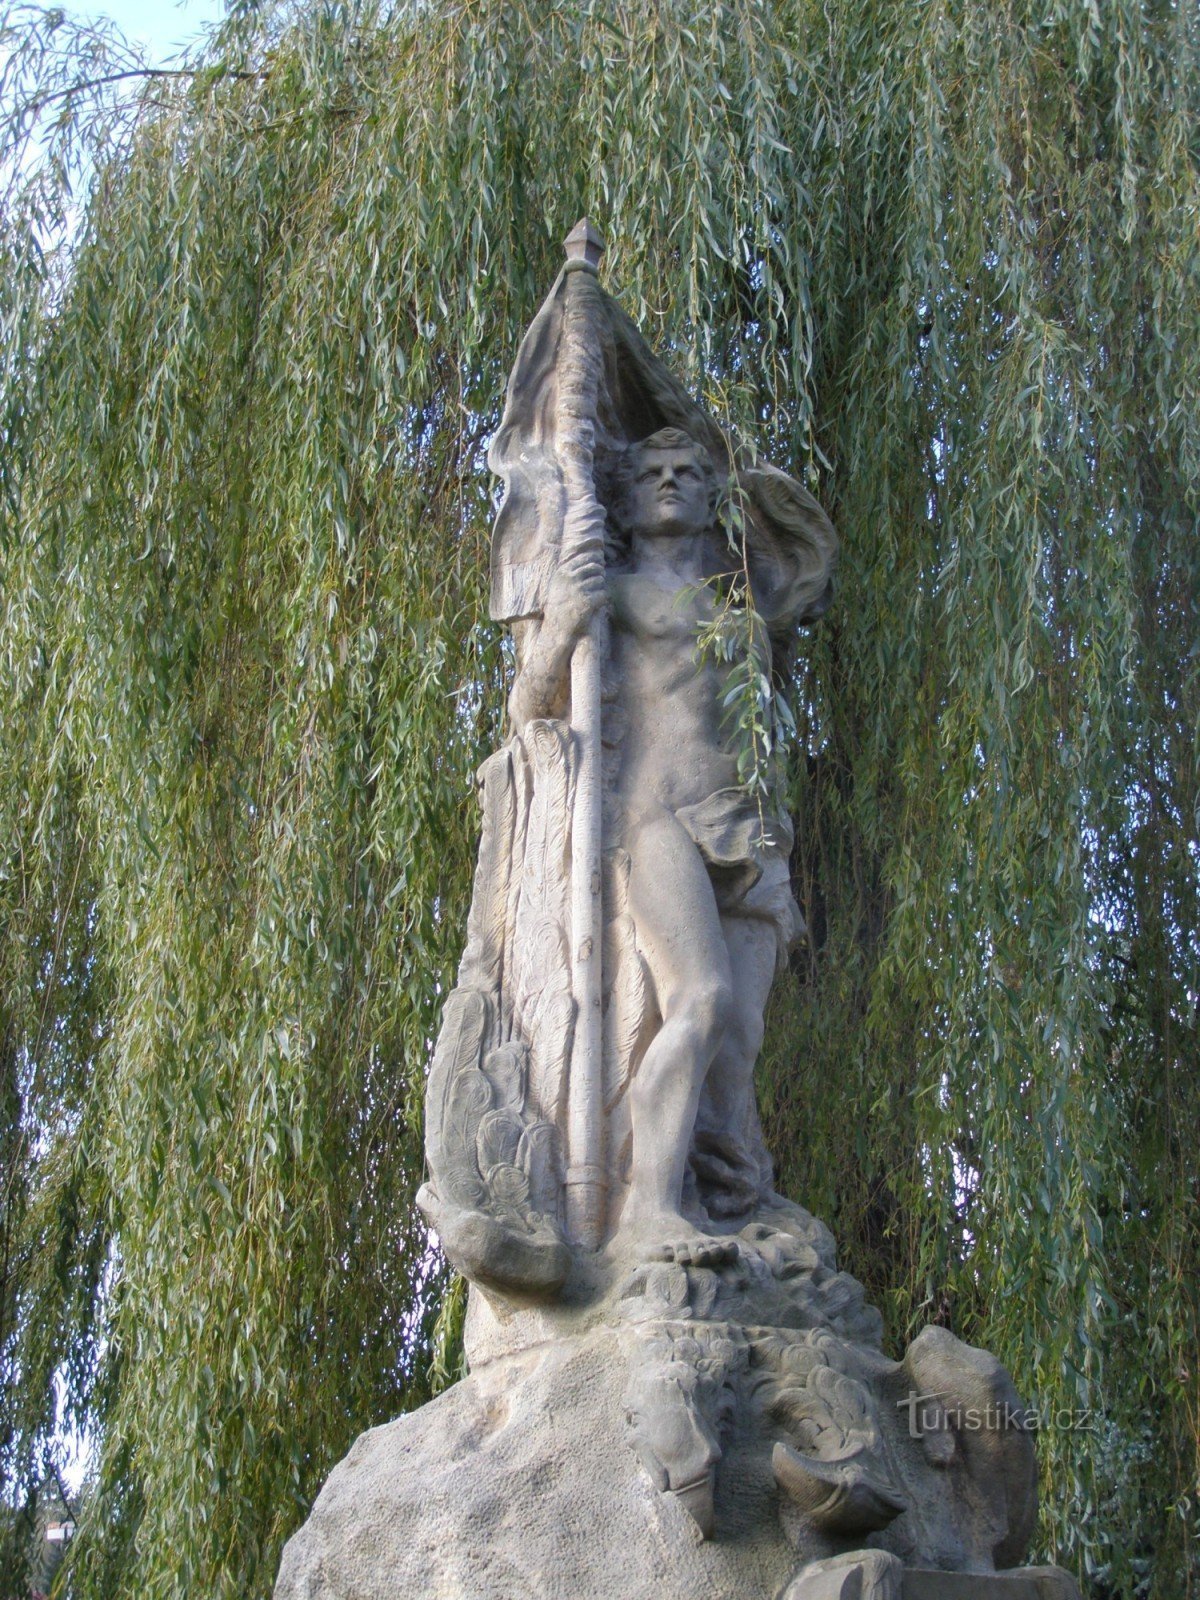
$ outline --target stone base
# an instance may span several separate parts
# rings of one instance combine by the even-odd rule
[[[1004,1573],[965,1575],[922,1569],[909,1569],[903,1573],[901,1600],[1080,1600],[1080,1592],[1073,1576],[1056,1566],[1039,1566],[1010,1570]]]
[[[331,1475],[306,1524],[285,1548],[275,1600],[708,1600],[1077,1600],[1070,1578],[1051,1569],[995,1573],[1024,1553],[1034,1507],[1033,1441],[1019,1428],[971,1419],[1021,1406],[1002,1368],[941,1330],[927,1330],[897,1363],[879,1349],[879,1324],[854,1281],[835,1271],[827,1233],[796,1207],[774,1208],[741,1231],[729,1262],[717,1267],[616,1263],[544,1322],[535,1308],[476,1307],[471,1375],[422,1409],[363,1435]]]
[[[795,1563],[763,1485],[743,1484],[719,1517],[715,1540],[706,1540],[684,1503],[655,1489],[626,1440],[622,1401],[627,1366],[615,1335],[541,1347],[490,1363],[420,1410],[362,1435],[323,1488],[306,1526],[287,1544],[275,1600],[648,1600],[739,1600],[775,1594]]]
[[[1080,1600],[1078,1588],[1070,1575],[1056,1567],[1023,1568],[995,1574],[966,1574],[924,1569],[903,1568],[894,1557],[876,1551],[812,1564],[790,1583],[782,1600]]]

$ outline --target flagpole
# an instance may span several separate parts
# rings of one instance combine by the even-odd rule
[[[571,723],[575,764],[571,844],[571,980],[576,1012],[567,1087],[566,1221],[571,1238],[586,1249],[597,1249],[603,1241],[607,1184],[603,1152],[601,959],[602,955],[601,666],[607,651],[608,615],[600,609],[574,648],[571,665]],[[562,544],[563,557],[582,551],[603,553],[604,513],[594,490],[595,415],[601,364],[598,269],[605,242],[584,217],[563,242],[567,261],[555,444],[563,473],[567,507]]]

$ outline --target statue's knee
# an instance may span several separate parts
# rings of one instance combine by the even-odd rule
[[[707,1040],[718,1042],[723,1038],[733,1018],[733,997],[731,985],[719,980],[707,980],[695,986],[687,998],[687,1012]]]

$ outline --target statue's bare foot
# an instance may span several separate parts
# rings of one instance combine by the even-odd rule
[[[698,1234],[693,1237],[680,1240],[661,1241],[648,1249],[645,1258],[650,1261],[671,1262],[684,1266],[713,1267],[727,1264],[738,1258],[738,1248],[735,1240]]]
[[[736,1238],[711,1236],[703,1233],[678,1214],[669,1214],[624,1220],[614,1242],[620,1254],[630,1254],[645,1262],[659,1262],[698,1267],[718,1267],[736,1260],[739,1252]]]

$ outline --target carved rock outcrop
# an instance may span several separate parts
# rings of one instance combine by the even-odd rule
[[[986,1593],[1018,1600],[1078,1600],[1072,1580],[1052,1569],[998,1574],[996,1564],[1021,1559],[1033,1512],[1035,1475],[1025,1413],[1000,1365],[939,1329],[922,1335],[899,1362],[882,1353],[879,1320],[854,1280],[837,1271],[828,1231],[799,1208],[781,1202],[737,1233],[736,1258],[715,1268],[606,1259],[594,1276],[569,1278],[556,1304],[535,1306],[473,1291],[468,1335],[471,1376],[419,1411],[364,1435],[332,1476],[283,1563],[275,1600],[525,1600],[652,1600],[973,1600]]]

